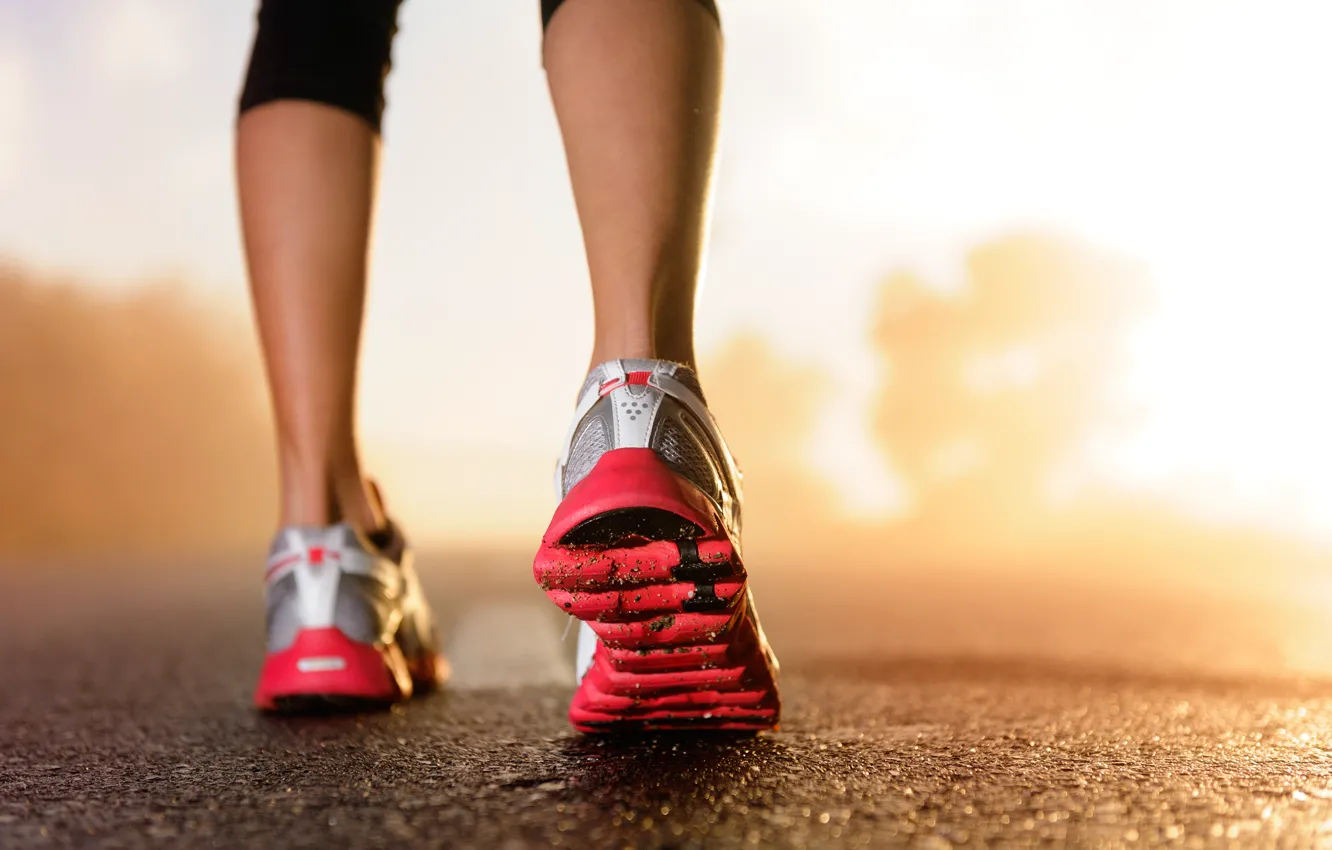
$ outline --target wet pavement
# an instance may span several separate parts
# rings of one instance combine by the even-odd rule
[[[1064,844],[1092,846],[1332,846],[1332,682],[1322,674],[1323,609],[1307,599],[1206,597],[1176,590],[1106,589],[1034,578],[959,582],[908,575],[867,578],[856,600],[818,594],[785,572],[755,582],[769,633],[783,660],[785,719],[781,732],[755,738],[667,736],[622,740],[577,736],[564,723],[571,649],[560,616],[500,558],[471,570],[426,569],[452,644],[456,673],[452,688],[388,712],[356,717],[268,718],[249,709],[249,690],[260,656],[258,586],[214,571],[147,583],[59,577],[13,583],[0,608],[0,847],[849,847]]]

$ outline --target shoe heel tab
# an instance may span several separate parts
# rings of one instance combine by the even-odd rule
[[[274,535],[269,552],[270,556],[305,550],[312,546],[323,546],[327,544],[327,534],[329,530],[328,526],[298,525],[282,526]]]

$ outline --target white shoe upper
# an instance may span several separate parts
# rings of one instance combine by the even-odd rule
[[[741,532],[742,475],[705,402],[693,370],[672,361],[648,359],[623,359],[600,364],[591,371],[585,383],[556,470],[556,492],[561,500],[590,471],[605,452],[622,448],[652,448],[673,471],[695,484],[714,504],[737,543]]]
[[[741,528],[742,475],[705,402],[696,375],[686,366],[670,361],[650,359],[624,359],[605,362],[592,369],[581,390],[575,414],[556,468],[555,486],[558,499],[563,499],[607,451],[623,448],[652,448],[673,471],[695,484],[713,502],[738,548]],[[576,662],[577,681],[581,681],[591,665],[598,639],[586,621],[579,628]]]
[[[374,545],[352,525],[341,523],[325,527],[291,526],[279,529],[270,548],[266,582],[268,652],[277,652],[289,647],[302,629],[337,628],[351,640],[371,645],[385,645],[396,640],[408,642],[404,652],[433,643],[433,621],[411,561],[411,555],[395,526],[382,548]]]

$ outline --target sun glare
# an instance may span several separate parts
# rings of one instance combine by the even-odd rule
[[[1327,446],[1332,429],[1332,398],[1323,390],[1325,365],[1332,362],[1332,337],[1324,330],[1331,298],[1325,281],[1316,283],[1305,274],[1286,279],[1287,284],[1251,275],[1249,268],[1215,268],[1193,283],[1163,280],[1158,288],[1163,304],[1136,330],[1131,363],[1122,383],[1126,398],[1140,405],[1142,417],[1111,458],[1120,475],[1147,485],[1163,486],[1203,512],[1226,516],[1253,514],[1270,521],[1332,536],[1332,455]],[[1272,254],[1277,257],[1285,246],[1273,245]]]
[[[1332,336],[1326,329],[1332,303],[1332,260],[1324,246],[1332,225],[1332,114],[1323,106],[1332,57],[1318,42],[1319,28],[1292,7],[1202,2],[1164,9],[1153,4],[1067,7],[1055,15],[973,15],[969,4],[942,4],[923,17],[884,13],[882,23],[930,46],[931,62],[878,44],[879,31],[847,16],[839,85],[844,134],[835,159],[812,137],[783,141],[784,168],[827,213],[895,220],[904,206],[972,244],[1015,223],[1070,234],[1140,263],[1154,290],[1154,307],[1131,329],[1130,359],[1116,380],[1130,419],[1082,454],[1084,476],[1166,495],[1186,510],[1228,520],[1257,521],[1332,537],[1332,399],[1324,390],[1324,364],[1332,364]],[[879,475],[850,440],[830,441],[815,453],[852,501],[884,507],[886,490],[871,483]],[[1030,365],[1016,352],[1004,361],[977,365],[977,384],[1020,377]]]
[[[842,517],[872,524],[909,513],[914,497],[877,417],[890,370],[871,328],[884,276],[906,270],[938,293],[964,293],[970,252],[1020,233],[1066,238],[1137,265],[1151,286],[1153,304],[1126,326],[1127,358],[1108,379],[1124,414],[1083,446],[1061,487],[1117,487],[1166,496],[1183,509],[1229,521],[1262,523],[1332,537],[1332,405],[1323,371],[1332,361],[1332,251],[1332,111],[1326,107],[1332,55],[1325,44],[1332,7],[1205,0],[1080,3],[954,0],[926,3],[776,0],[729,4],[726,110],[709,281],[699,319],[703,359],[751,329],[793,363],[829,374],[827,397],[770,456],[830,484]],[[533,526],[550,509],[549,465],[565,429],[592,325],[578,226],[540,68],[529,61],[536,34],[528,12],[465,19],[419,7],[395,74],[361,394],[363,436],[423,525],[486,537]],[[238,307],[245,299],[228,154],[236,72],[250,34],[250,15],[230,17],[229,44],[186,55],[138,48],[202,38],[203,3],[193,0],[175,18],[107,22],[105,39],[67,68],[60,50],[0,43],[0,190],[0,251],[36,268],[64,269],[125,288],[160,269],[178,270],[193,286],[215,280]],[[970,363],[965,384],[979,395],[1038,380],[1039,364],[1020,344]],[[479,45],[503,27],[514,57],[485,54],[495,67],[528,69],[508,78],[464,55],[413,47],[458,31]],[[94,139],[69,118],[96,103],[111,115],[130,114],[150,89],[180,108],[162,111],[162,123],[114,120]],[[539,359],[553,376],[523,389],[523,406],[499,416],[462,415],[495,405],[495,374],[522,374]],[[962,440],[937,452],[941,475],[964,475],[984,454]],[[33,110],[78,90],[78,109]],[[935,385],[927,374],[911,391],[928,396]],[[523,140],[512,158],[494,140]]]

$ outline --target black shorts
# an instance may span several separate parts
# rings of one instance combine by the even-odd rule
[[[391,67],[391,49],[401,0],[262,0],[258,13],[258,24],[240,104],[240,113],[267,102],[287,99],[310,100],[341,108],[360,116],[379,132],[385,107],[384,86]],[[540,0],[543,29],[565,0]],[[718,14],[714,0],[698,0],[716,18]]]

